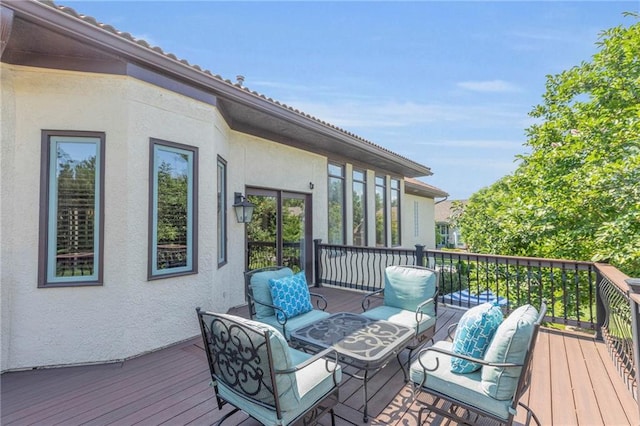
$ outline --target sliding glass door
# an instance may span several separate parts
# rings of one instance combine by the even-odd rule
[[[274,190],[247,188],[247,199],[255,205],[252,221],[247,226],[247,253],[246,266],[248,270],[269,266],[282,265],[290,267],[295,273],[305,269],[307,276],[310,281],[312,268],[311,257],[312,244],[311,207],[311,198],[309,194],[296,193]]]

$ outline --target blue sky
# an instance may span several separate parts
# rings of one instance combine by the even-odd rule
[[[434,176],[419,178],[448,192],[451,199],[468,198],[471,194],[516,169],[516,155],[525,153],[526,128],[534,122],[528,114],[544,95],[546,75],[559,73],[589,59],[597,50],[598,34],[609,27],[632,24],[634,19],[622,17],[624,11],[639,12],[640,1],[586,1],[522,1],[320,2],[298,1],[285,2],[153,1],[57,1],[81,13],[89,15],[201,67],[232,81],[238,73],[245,76],[245,86],[432,168]]]

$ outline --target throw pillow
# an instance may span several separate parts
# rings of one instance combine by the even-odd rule
[[[476,358],[482,359],[498,327],[503,319],[503,314],[497,301],[492,303],[484,303],[468,310],[459,321],[453,341],[452,348],[454,353],[470,356]],[[452,357],[451,362],[451,371],[455,373],[469,373],[480,369],[481,365],[463,359]]]
[[[250,280],[251,287],[253,296],[256,301],[261,303],[255,303],[256,317],[257,319],[261,319],[273,316],[275,315],[273,308],[261,304],[273,305],[269,283],[269,279],[275,279],[292,276],[294,271],[287,267],[285,268],[254,273]]]
[[[282,311],[275,311],[279,321],[283,321],[287,318],[294,317],[303,313],[311,311],[313,307],[311,303],[309,291],[304,271],[302,271],[292,276],[278,279],[269,279],[269,285],[274,306],[279,307]]]
[[[523,363],[529,346],[538,316],[538,311],[531,305],[524,305],[513,311],[499,327],[485,355],[485,361],[499,363],[512,363],[519,364]],[[498,400],[508,400],[512,398],[516,389],[522,368],[506,368],[485,366],[482,370],[482,388],[485,393]]]

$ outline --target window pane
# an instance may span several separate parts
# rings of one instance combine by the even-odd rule
[[[153,164],[154,178],[152,232],[151,275],[160,275],[170,273],[189,272],[194,270],[194,246],[193,242],[194,224],[194,162],[195,151],[158,144],[154,144],[154,153]]]
[[[49,255],[47,281],[52,282],[97,280],[97,269],[95,261],[99,239],[98,206],[96,201],[99,197],[99,165],[96,161],[99,154],[99,138],[90,138],[51,137],[50,151],[51,165],[49,213]]]
[[[400,245],[400,219],[399,221],[400,213],[400,182],[396,179],[392,179],[391,182],[390,200],[391,206],[391,216],[390,220],[391,224],[391,242],[392,246],[396,246]]]
[[[217,243],[218,247],[218,264],[221,264],[227,261],[226,242],[227,229],[226,228],[226,202],[227,204],[226,195],[226,164],[223,159],[218,159],[217,168],[217,217],[218,239]]]
[[[366,209],[366,185],[364,172],[354,170],[353,173],[353,244],[357,246],[363,246],[367,244]]]
[[[339,178],[329,177],[329,184],[329,244],[343,244],[344,214],[344,195],[343,186],[344,180]]]
[[[376,177],[376,189],[375,193],[376,197],[375,203],[376,209],[376,246],[387,246],[386,235],[386,192],[385,177]]]

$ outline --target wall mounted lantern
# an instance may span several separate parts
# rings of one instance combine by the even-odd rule
[[[234,192],[234,202],[233,207],[235,211],[236,217],[238,223],[247,223],[251,222],[254,209],[255,205],[248,201],[246,197],[238,192]]]

